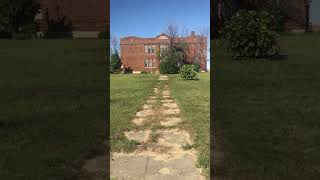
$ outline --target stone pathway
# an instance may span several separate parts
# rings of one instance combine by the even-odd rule
[[[148,99],[140,111],[136,113],[135,117],[132,121],[136,126],[135,130],[125,132],[125,136],[129,139],[139,142],[138,148],[133,153],[112,153],[110,162],[111,174],[111,179],[124,180],[204,180],[205,178],[201,174],[201,170],[195,166],[197,153],[194,149],[187,150],[186,145],[190,145],[192,144],[189,133],[183,130],[179,129],[179,123],[181,123],[180,110],[177,104],[171,99],[170,92],[168,85],[168,76],[159,76],[159,81],[154,89],[154,95],[148,98]]]

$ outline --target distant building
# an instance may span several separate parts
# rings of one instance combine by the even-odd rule
[[[109,3],[105,0],[36,0],[40,5],[41,9],[39,14],[35,18],[38,28],[38,35],[43,33],[48,29],[47,23],[47,19],[53,19],[55,20],[59,18],[65,17],[68,22],[72,25],[72,33],[75,38],[97,37],[99,33],[106,29],[106,23],[108,23],[107,12],[106,10],[109,9]]]
[[[128,68],[130,67],[135,74],[142,71],[155,72],[159,72],[160,61],[157,57],[157,52],[162,50],[168,48],[170,41],[168,35],[163,33],[153,38],[143,38],[132,36],[128,37],[120,38],[120,42],[121,58],[124,67]],[[195,59],[197,59],[201,71],[206,71],[207,69],[206,65],[207,53],[207,37],[196,35],[194,31],[192,31],[191,35],[186,37],[178,38],[178,42],[182,42],[187,44],[187,48],[185,53],[187,54],[187,62],[194,62]]]

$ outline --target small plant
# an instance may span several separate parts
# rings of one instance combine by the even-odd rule
[[[179,71],[179,74],[180,72],[182,78],[188,80],[198,80],[199,78],[197,72],[195,70],[195,66],[193,65],[186,65],[188,64],[184,65],[183,66]]]
[[[149,74],[149,72],[147,71],[141,71],[140,74]]]
[[[124,73],[127,74],[132,74],[133,73],[133,69],[132,71],[131,67],[127,67],[125,68],[124,69]]]
[[[265,11],[258,12],[254,11],[250,11],[240,10],[237,14],[232,17],[226,25],[224,31],[224,37],[228,40],[229,44],[229,48],[233,54],[233,58],[236,59],[243,57],[248,57],[263,58],[271,56],[278,54],[279,47],[278,46],[278,34],[276,31],[275,20],[274,16]]]
[[[194,145],[187,143],[181,147],[183,148],[181,149],[185,150],[189,150],[193,148],[194,146]]]
[[[197,164],[195,165],[199,168],[203,168],[205,169],[209,168],[210,165],[209,158],[208,156],[202,153],[198,156],[197,160]]]

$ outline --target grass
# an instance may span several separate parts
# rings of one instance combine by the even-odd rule
[[[223,47],[217,46],[214,51],[216,58],[213,63],[215,94],[215,128],[218,150],[224,153],[223,161],[213,165],[216,178],[226,179],[249,180],[263,179],[270,180],[283,180],[320,179],[320,97],[319,93],[320,85],[320,57],[319,53],[320,35],[299,35],[281,36],[281,42],[282,52],[288,54],[288,58],[283,60],[257,60],[233,61],[230,54]]]
[[[1,79],[0,84],[0,97],[1,101],[0,108],[0,179],[30,179],[34,180],[53,179],[77,179],[82,163],[82,159],[92,155],[105,153],[105,132],[106,128],[105,117],[106,73],[105,41],[96,40],[40,40],[26,41],[0,40]]]
[[[110,76],[110,133],[111,151],[121,151],[128,152],[133,151],[136,147],[137,143],[135,141],[129,140],[125,137],[123,132],[131,130],[134,126],[132,119],[135,114],[147,99],[148,95],[151,95],[153,91],[153,87],[157,81],[158,76],[151,74],[115,74]]]
[[[173,99],[176,99],[178,104],[181,109],[182,118],[184,119],[185,123],[183,124],[183,128],[187,129],[191,134],[192,139],[194,144],[191,146],[196,148],[199,152],[198,160],[197,164],[204,169],[209,176],[210,148],[210,73],[199,73],[200,79],[199,81],[190,81],[181,79],[179,75],[169,75],[169,86],[171,90]]]

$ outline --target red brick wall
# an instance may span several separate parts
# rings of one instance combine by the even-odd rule
[[[129,37],[120,38],[121,60],[125,67],[129,67],[135,71],[158,71],[160,62],[156,57],[156,53],[145,53],[145,45],[156,45],[156,51],[160,50],[160,44],[169,43],[169,39],[159,39],[158,37],[154,38],[149,38]],[[199,51],[203,50],[203,57],[200,58],[200,69],[206,71],[207,47],[207,43],[206,38],[202,38],[199,36],[187,36],[189,37],[179,39],[180,42],[184,42],[188,43],[188,48],[187,52],[188,56],[188,61],[192,61],[195,54],[195,51],[199,50]],[[144,63],[145,59],[156,59],[156,64],[154,69],[149,67],[145,68]]]
[[[42,15],[43,19],[37,21],[39,25],[40,31],[46,31],[45,14],[47,8],[49,13],[50,18],[54,19],[58,17],[66,16],[66,17],[72,24],[74,28],[74,31],[104,31],[107,21],[107,9],[109,9],[109,1],[105,0],[36,0],[40,3],[42,11]],[[59,9],[56,8],[59,7]]]
[[[291,0],[289,1],[288,2],[288,17],[286,25],[286,28],[289,30],[302,29],[304,29],[305,25],[305,9],[304,0]]]

